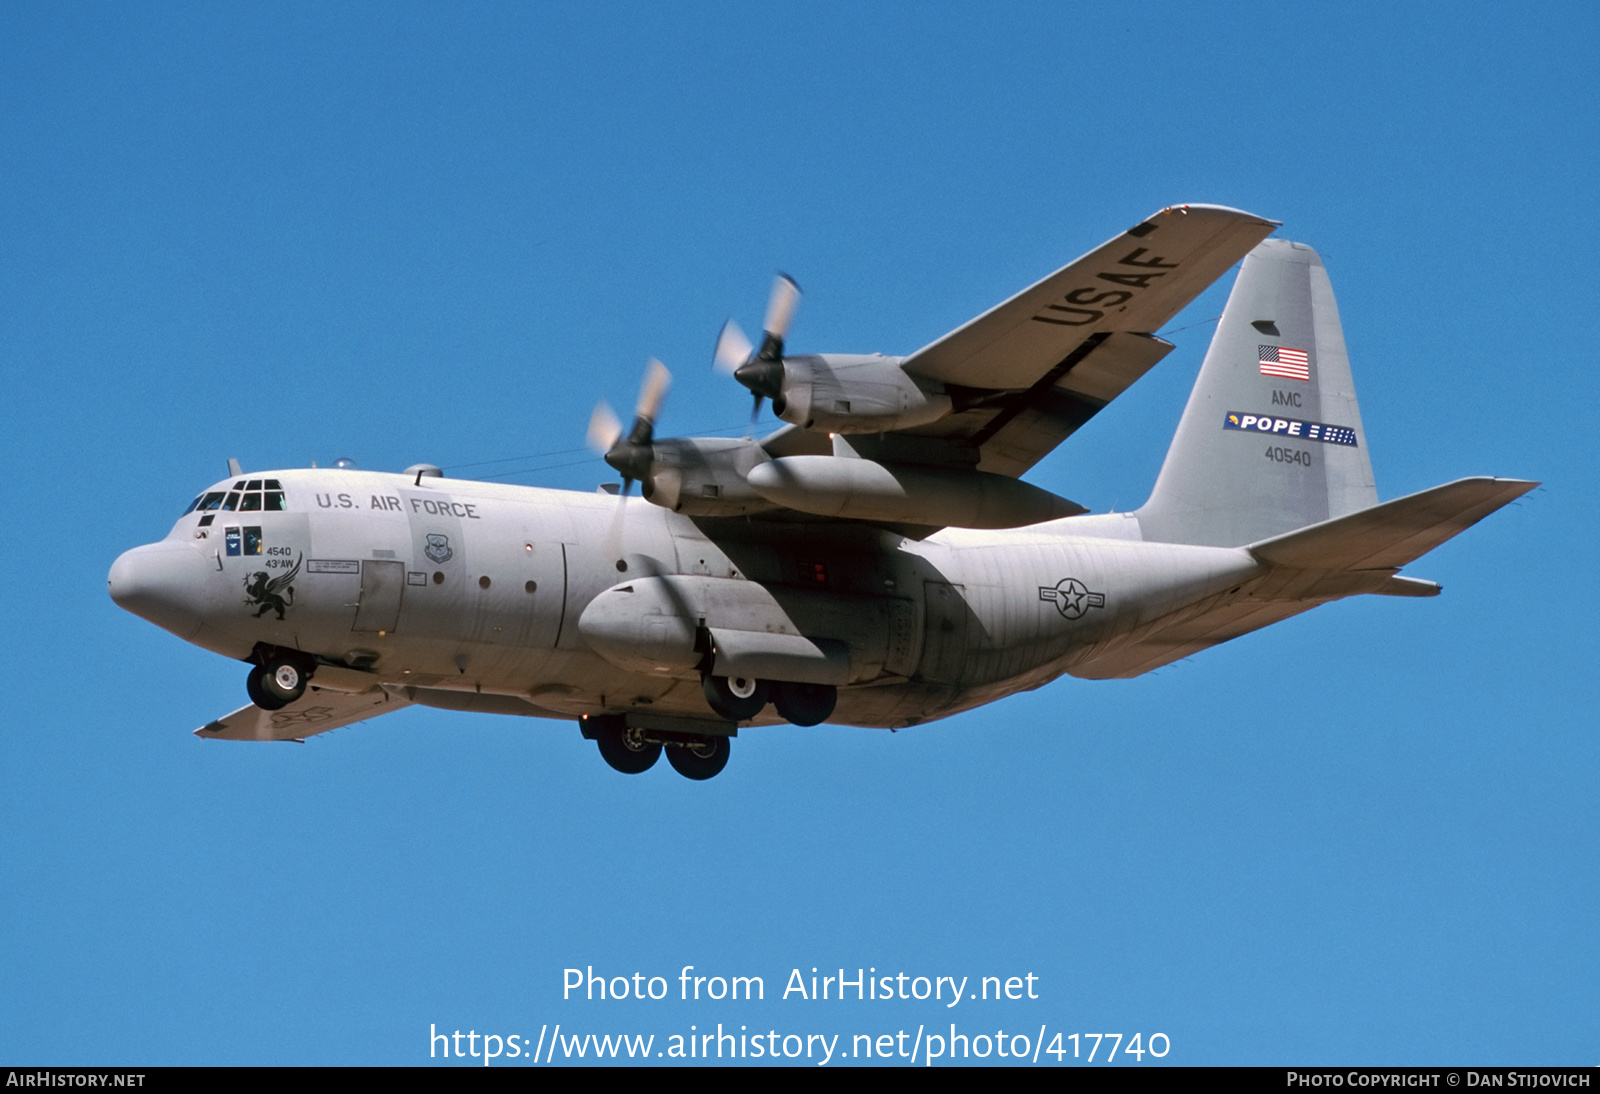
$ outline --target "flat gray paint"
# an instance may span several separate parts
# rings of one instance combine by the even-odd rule
[[[734,733],[707,705],[700,672],[838,688],[831,722],[900,728],[972,708],[1069,673],[1084,678],[1130,677],[1344,595],[1433,595],[1437,585],[1397,575],[1398,568],[1536,485],[1514,480],[1468,479],[1380,506],[1332,289],[1317,253],[1300,244],[1260,239],[1271,223],[1236,211],[1197,206],[1194,215],[1169,209],[908,359],[920,366],[923,385],[1002,374],[1028,387],[979,393],[956,388],[958,411],[937,425],[834,441],[790,428],[762,442],[662,442],[658,461],[676,477],[652,500],[350,470],[280,470],[286,511],[186,513],[163,542],[124,553],[108,579],[118,603],[197,645],[246,661],[267,648],[315,656],[312,691],[277,712],[247,706],[197,732],[226,739],[296,739],[414,702],[460,710],[565,718],[617,715],[652,732]],[[942,473],[964,483],[986,459],[1017,473],[1100,406],[1166,352],[1095,354],[1148,336],[1128,325],[1171,314],[1252,243],[1150,499],[1134,514],[1067,517],[1021,528],[921,527],[913,519],[962,507],[915,501]],[[793,457],[831,470],[866,457],[906,470],[905,525],[751,510],[749,483],[716,483]],[[1095,293],[1128,298],[1144,285],[1152,294],[1074,334],[1056,319]],[[260,598],[275,576],[285,578],[283,619]],[[984,355],[993,345],[1023,347],[1020,357],[997,362]],[[781,722],[769,705],[751,723]],[[1159,280],[1187,262],[1182,279]]]

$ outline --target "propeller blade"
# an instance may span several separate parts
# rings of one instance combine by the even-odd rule
[[[796,310],[801,294],[799,287],[788,275],[780,273],[776,278],[769,300],[764,327],[765,333],[781,342],[786,336]]]
[[[629,491],[633,480],[624,477],[622,489],[617,498],[617,505],[609,525],[603,544],[604,552],[611,557],[620,557]]]
[[[731,318],[725,324],[718,336],[714,352],[714,365],[717,370],[729,374],[748,361],[755,352],[755,347],[736,323]]]
[[[649,362],[645,379],[642,385],[636,411],[637,417],[653,424],[657,417],[661,405],[671,381],[671,373],[661,361],[651,358]]]
[[[589,446],[599,454],[605,454],[621,439],[623,430],[622,424],[608,404],[602,401],[596,405],[588,427],[587,439]]]
[[[764,325],[764,337],[759,349],[753,345],[731,318],[719,334],[714,352],[714,365],[719,370],[730,374],[755,395],[751,423],[758,421],[763,397],[776,399],[781,396],[785,372],[783,361],[784,340],[794,317],[801,294],[799,287],[789,276],[780,273],[775,280],[769,300]]]

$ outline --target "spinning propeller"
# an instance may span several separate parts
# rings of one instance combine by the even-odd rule
[[[618,507],[608,538],[613,553],[619,540],[627,496],[633,482],[647,480],[654,462],[653,429],[671,379],[670,371],[658,360],[652,358],[649,363],[636,406],[635,419],[625,437],[620,420],[606,402],[598,403],[591,417],[587,436],[590,446],[602,455],[606,463],[622,476],[622,487],[618,499]]]
[[[660,361],[651,358],[636,406],[636,414],[631,428],[624,438],[620,420],[604,400],[596,405],[588,430],[588,442],[623,479],[622,496],[627,494],[633,482],[648,478],[653,461],[653,426],[671,379],[670,372]]]
[[[725,324],[717,340],[714,355],[715,368],[731,375],[755,395],[752,422],[758,416],[763,398],[779,399],[782,395],[784,342],[801,295],[798,285],[786,275],[780,273],[774,283],[764,322],[764,339],[759,348],[755,347],[732,319]]]

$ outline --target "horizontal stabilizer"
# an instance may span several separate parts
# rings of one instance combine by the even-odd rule
[[[1430,597],[1439,595],[1443,588],[1436,583],[1428,580],[1397,575],[1392,575],[1378,588],[1373,591],[1378,595],[1409,597]]]
[[[1538,485],[1530,481],[1471,477],[1255,543],[1247,549],[1270,568],[1238,589],[1196,610],[1153,622],[1136,639],[1067,670],[1074,676],[1086,679],[1131,678],[1334,600],[1360,594],[1430,598],[1442,590],[1434,582],[1397,575],[1397,570]]]
[[[1274,566],[1311,570],[1395,569],[1402,567],[1534,488],[1539,483],[1522,480],[1479,477],[1459,480],[1250,545],[1249,549],[1258,560]]]
[[[254,705],[247,706],[194,731],[196,736],[206,739],[265,741],[298,740],[408,706],[409,702],[378,687],[358,695],[312,688],[294,702],[279,710],[268,711]]]

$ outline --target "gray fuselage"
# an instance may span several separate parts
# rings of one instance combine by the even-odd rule
[[[250,476],[280,484],[279,509],[190,511],[161,543],[128,551],[111,571],[120,602],[190,642],[227,656],[248,660],[261,644],[313,654],[323,662],[311,683],[351,690],[380,683],[430,705],[564,717],[634,711],[713,719],[700,685],[701,671],[712,670],[705,634],[762,643],[812,641],[834,651],[840,698],[829,722],[900,728],[1036,687],[1147,632],[1156,622],[1227,595],[1263,569],[1245,550],[1139,542],[1135,522],[1117,516],[1068,518],[1018,531],[946,530],[921,540],[857,522],[685,517],[636,499],[461,480],[345,470],[287,470]],[[693,655],[671,645],[679,632],[700,636]],[[231,479],[207,494],[231,492]],[[756,722],[779,721],[769,709]]]

